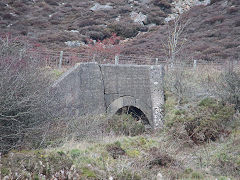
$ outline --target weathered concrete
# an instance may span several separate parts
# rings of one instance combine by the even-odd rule
[[[163,70],[161,66],[133,65],[117,65],[90,63],[83,63],[81,64],[77,64],[70,70],[63,75],[53,86],[56,89],[60,92],[61,98],[64,102],[65,111],[70,115],[74,115],[78,116],[82,115],[107,113],[111,115],[116,113],[121,108],[127,106],[133,106],[141,110],[146,116],[150,124],[154,128],[163,127],[162,117],[164,100],[163,87]]]
[[[152,116],[153,124],[157,127],[163,127],[164,122],[163,121],[163,116],[164,108],[163,110],[164,100],[164,91],[163,87],[164,81],[164,70],[163,66],[151,66],[150,77],[150,82],[151,96],[152,106],[152,110],[153,118]]]

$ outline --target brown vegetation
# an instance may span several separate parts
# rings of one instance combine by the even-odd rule
[[[58,1],[51,0],[27,1],[22,0],[18,1],[4,0],[1,6],[0,19],[1,25],[0,27],[2,32],[9,32],[13,34],[22,34],[27,36],[31,36],[37,39],[41,39],[42,36],[48,36],[50,40],[53,34],[61,34],[66,30],[77,30],[81,33],[78,35],[97,40],[100,39],[102,40],[108,37],[113,31],[125,38],[135,37],[139,31],[147,31],[146,27],[143,29],[136,25],[130,18],[130,14],[132,11],[139,12],[143,12],[144,14],[148,14],[153,11],[156,12],[149,16],[148,23],[152,23],[163,24],[163,17],[165,17],[171,12],[169,0],[151,1],[147,4],[148,8],[146,8],[146,5],[140,3],[131,8],[129,2],[125,0],[119,1],[114,0],[110,1],[93,1],[83,0],[80,2],[76,0],[66,3],[60,0]],[[96,2],[103,4],[109,3],[114,8],[105,12],[104,10],[98,11],[91,11],[90,8],[93,7]],[[41,43],[50,48],[55,49],[56,47],[63,48],[67,46],[62,42],[58,43],[55,41],[45,41]],[[119,23],[115,20],[118,16],[121,16]],[[16,24],[24,24],[24,32],[21,26]],[[74,40],[82,40],[76,37]],[[93,31],[92,26],[96,27]],[[72,33],[68,33],[70,37]],[[115,23],[117,25],[111,25]]]
[[[182,19],[183,23],[190,19],[190,23],[186,27],[181,37],[187,39],[185,46],[180,54],[181,56],[185,56],[187,53],[187,57],[191,59],[200,59],[210,61],[218,60],[216,61],[233,60],[239,60],[240,56],[239,52],[239,32],[240,30],[238,25],[239,23],[240,10],[239,1],[235,0],[231,1],[224,5],[222,0],[220,0],[207,6],[197,6],[190,9],[189,12],[183,14]],[[162,42],[168,37],[167,32],[168,27],[164,25],[165,26],[160,26],[157,30],[148,33],[138,37],[137,39],[131,41],[125,45],[126,47],[123,51],[124,54],[130,54],[134,55],[149,54],[160,59],[164,60],[166,59]],[[234,44],[230,49],[230,45],[226,49],[226,42],[230,42]],[[212,50],[211,51],[203,51],[208,48]]]

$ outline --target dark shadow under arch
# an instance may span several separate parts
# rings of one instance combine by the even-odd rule
[[[129,113],[136,114],[141,117],[143,117],[142,123],[143,122],[147,122],[148,125],[150,125],[150,127],[154,127],[154,125],[152,121],[152,110],[151,106],[148,105],[138,99],[135,98],[130,96],[124,96],[120,97],[111,102],[107,108],[106,112],[111,116],[118,113],[119,114],[123,110],[119,110],[125,107],[132,107],[127,109],[130,109],[130,112],[129,111],[125,112],[129,114]]]
[[[118,115],[125,114],[129,114],[135,119],[138,121],[140,121],[145,125],[150,125],[149,121],[146,115],[138,108],[134,106],[125,106],[117,110],[116,114]]]

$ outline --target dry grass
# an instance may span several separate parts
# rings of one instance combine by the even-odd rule
[[[12,173],[11,178],[16,171],[20,178],[25,176],[20,177],[21,173],[34,174],[35,177],[48,177],[49,175],[67,177],[77,177],[87,179],[107,179],[111,177],[114,179],[154,179],[160,173],[167,179],[217,179],[225,178],[238,179],[239,175],[237,170],[239,155],[239,135],[233,134],[229,137],[216,142],[209,142],[203,145],[190,147],[184,146],[181,141],[172,140],[167,132],[163,131],[151,135],[145,136],[130,137],[122,136],[107,136],[100,140],[90,142],[86,140],[81,142],[71,141],[65,142],[62,146],[55,148],[49,148],[39,151],[27,151],[13,152],[7,156],[2,156],[2,175],[4,176],[11,170]],[[27,167],[24,158],[28,158],[28,162],[38,164],[39,171],[28,169],[24,170],[23,165]],[[44,175],[44,166],[48,163],[50,174]],[[65,165],[57,163],[58,168],[52,163],[56,163],[59,157]],[[116,156],[112,153],[118,153],[119,148],[126,153],[121,153]],[[16,163],[9,166],[9,160]],[[22,161],[15,161],[18,159]],[[118,147],[117,149],[113,147]]]

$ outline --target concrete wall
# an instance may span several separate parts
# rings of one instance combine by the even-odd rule
[[[107,112],[109,114],[115,114],[117,110],[125,106],[134,106],[141,110],[147,117],[151,126],[155,128],[163,126],[162,117],[163,93],[162,69],[161,66],[133,65],[106,65],[94,63],[83,63],[77,65],[63,75],[63,76],[52,86],[59,91],[60,97],[64,102],[64,111],[70,115],[78,115],[76,116],[91,114],[98,114]]]
[[[82,115],[95,114],[104,113],[106,109],[104,103],[104,91],[102,77],[101,73],[100,68],[96,63],[85,63],[81,64],[77,64],[71,69],[65,73],[57,80],[53,86],[54,89],[58,91],[60,98],[63,102],[64,106],[64,110],[67,114],[71,116],[75,115],[78,116]]]

